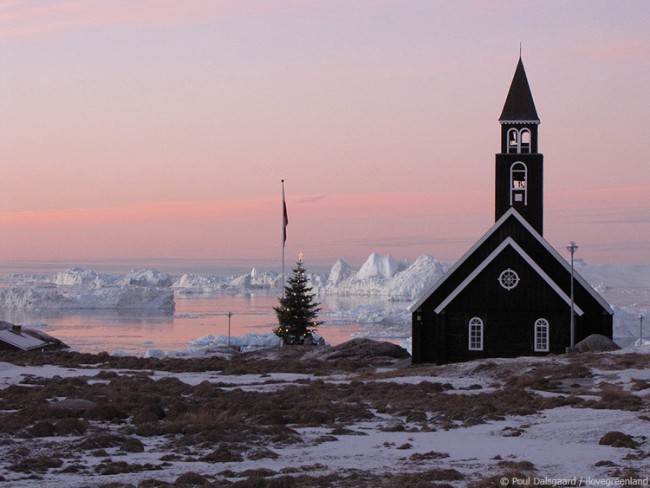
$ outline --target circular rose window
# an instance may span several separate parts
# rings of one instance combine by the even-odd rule
[[[513,270],[508,268],[502,272],[499,276],[498,280],[501,286],[508,291],[516,287],[520,280],[518,274]]]

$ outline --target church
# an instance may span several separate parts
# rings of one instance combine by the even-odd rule
[[[499,121],[501,126],[501,152],[496,154],[495,175],[495,223],[455,264],[437,283],[409,308],[412,314],[412,362],[442,364],[492,357],[514,357],[564,353],[569,347],[592,334],[600,334],[612,338],[613,311],[609,305],[543,237],[543,157],[538,148],[538,127],[540,122],[523,64],[520,57]]]

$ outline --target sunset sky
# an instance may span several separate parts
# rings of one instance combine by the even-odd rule
[[[19,261],[57,261],[72,265],[101,260],[188,259],[278,267],[281,250],[281,182],[284,178],[289,220],[286,254],[289,265],[303,251],[307,267],[333,264],[338,257],[358,267],[372,251],[411,261],[425,253],[450,262],[460,257],[494,223],[494,155],[500,148],[498,119],[523,45],[523,59],[541,122],[539,147],[545,158],[545,238],[562,252],[570,239],[581,246],[575,256],[591,263],[650,263],[650,1],[626,1],[246,0],[0,0],[0,263]]]

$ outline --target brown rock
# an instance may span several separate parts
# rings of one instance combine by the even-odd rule
[[[620,348],[617,344],[607,337],[599,334],[592,334],[576,344],[574,349],[578,352],[599,352],[619,350]]]
[[[622,447],[629,448],[637,448],[638,444],[632,437],[628,435],[618,431],[610,431],[605,434],[599,441],[599,445],[607,445],[618,448]]]

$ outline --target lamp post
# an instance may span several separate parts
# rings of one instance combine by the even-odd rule
[[[641,313],[639,313],[639,346],[642,346],[643,344],[642,324],[643,323],[644,315]]]
[[[575,329],[574,306],[574,252],[578,249],[578,245],[572,240],[566,247],[570,253],[571,257],[571,271],[570,294],[571,301],[570,318],[570,349],[573,350],[575,343]]]
[[[231,333],[231,318],[233,314],[233,313],[229,311],[229,312],[225,313],[228,318],[228,347],[230,347]]]

